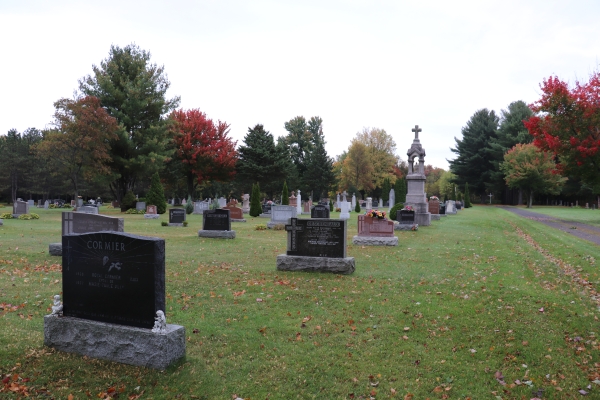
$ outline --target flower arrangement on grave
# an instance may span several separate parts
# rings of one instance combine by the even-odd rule
[[[406,205],[403,209],[402,207],[402,210],[407,211],[414,211],[414,207],[410,205]]]
[[[273,205],[274,204],[273,201],[269,200],[269,202],[268,200],[266,204],[269,205]]]
[[[365,215],[373,218],[384,219],[386,218],[386,213],[385,211],[381,211],[374,209],[370,210],[368,210],[365,214]]]
[[[430,200],[435,200],[439,201],[439,198],[436,196],[432,196],[431,195]]]

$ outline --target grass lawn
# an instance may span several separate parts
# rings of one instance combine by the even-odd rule
[[[285,253],[286,231],[254,231],[254,225],[267,223],[265,219],[247,217],[248,223],[231,223],[238,234],[235,240],[198,239],[201,216],[189,215],[187,228],[161,227],[167,213],[158,220],[145,220],[142,215],[127,215],[103,208],[101,213],[125,218],[125,232],[166,238],[167,322],[186,327],[187,359],[163,372],[57,352],[43,346],[43,315],[49,314],[53,295],[61,291],[60,258],[48,256],[48,243],[60,241],[60,210],[39,210],[40,220],[5,220],[0,230],[0,341],[0,398],[81,399],[94,398],[151,399],[232,399],[233,395],[249,399],[532,399],[573,399],[587,392],[589,398],[600,398],[600,325],[595,291],[600,282],[596,260],[600,260],[600,247],[495,207],[475,207],[441,219],[415,232],[398,232],[398,247],[363,247],[350,244],[356,229],[356,213],[352,213],[348,231],[348,255],[356,259],[356,273],[348,276],[308,273],[279,272],[275,268],[276,255]],[[567,218],[575,211],[600,216],[599,211],[544,208]]]

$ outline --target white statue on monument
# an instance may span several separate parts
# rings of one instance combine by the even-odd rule
[[[60,295],[55,295],[54,298],[53,303],[51,316],[52,315],[59,317],[58,316],[62,315],[63,307],[62,303],[60,300]]]
[[[163,334],[166,333],[166,318],[163,311],[159,310],[156,312],[155,323],[152,332],[157,333]]]

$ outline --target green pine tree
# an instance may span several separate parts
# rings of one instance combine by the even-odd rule
[[[391,183],[389,178],[385,178],[382,184],[382,192],[381,197],[384,202],[388,201],[389,199],[389,193],[391,189]]]
[[[289,193],[286,181],[284,181],[282,193],[282,200],[281,204],[284,205],[289,205]]]
[[[334,210],[334,205],[332,200],[330,199],[329,205],[330,211],[331,212],[335,211]]]
[[[465,208],[469,208],[472,207],[469,191],[468,183],[469,182],[465,183],[465,188],[464,195],[465,199],[464,206]]]
[[[250,216],[254,217],[258,217],[261,213],[262,212],[262,208],[260,202],[260,190],[259,185],[260,184],[257,183],[253,184],[252,189],[250,201],[250,210],[249,212]]]
[[[194,210],[193,201],[191,196],[188,196],[186,203],[185,210],[186,210],[186,214],[192,214],[193,210]]]
[[[394,187],[396,199],[395,198],[396,203],[404,203],[406,200],[407,188],[407,184],[406,179],[403,177],[397,179]]]
[[[360,213],[361,211],[360,203],[358,200],[356,201],[355,212]]]
[[[121,203],[121,211],[124,212],[130,209],[135,209],[136,207],[136,200],[135,196],[132,191],[128,191],[123,198],[122,202]]]
[[[155,205],[157,208],[157,214],[164,214],[167,209],[167,204],[165,198],[163,186],[162,186],[158,172],[155,172],[152,177],[150,188],[146,195],[146,205]]]

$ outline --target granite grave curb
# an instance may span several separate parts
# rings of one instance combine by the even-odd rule
[[[166,333],[154,333],[151,329],[147,329],[69,317],[60,317],[53,315],[45,315],[44,320],[44,345],[64,352],[80,354],[90,357],[161,370],[165,369],[171,364],[185,357],[185,330],[183,326],[167,324]]]
[[[147,219],[157,219],[161,216],[158,214],[144,214],[144,218]]]
[[[236,231],[233,230],[229,231],[204,230],[199,230],[198,232],[198,236],[200,237],[209,238],[230,239],[234,239],[236,236]]]
[[[278,255],[276,260],[277,270],[288,271],[319,272],[323,272],[339,274],[352,274],[355,270],[355,261],[354,257],[336,258],[315,257],[301,256],[291,256],[283,254],[282,255]]]
[[[398,237],[387,237],[365,236],[361,236],[355,235],[352,241],[355,245],[378,246],[398,246]]]

